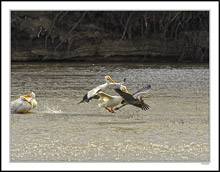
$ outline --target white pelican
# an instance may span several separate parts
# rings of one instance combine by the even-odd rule
[[[37,106],[37,102],[35,98],[36,96],[34,92],[32,92],[32,93],[28,95],[24,95],[17,97],[18,99],[22,97],[25,97],[27,101],[31,102],[31,106],[32,105],[29,110],[35,108]]]
[[[123,99],[121,96],[114,96],[108,95],[108,94],[101,91],[102,92],[98,92],[97,95],[99,96],[99,100],[103,100],[105,102],[101,104],[98,104],[99,107],[107,109],[109,112],[114,113],[116,112],[113,109],[113,108],[121,103]],[[127,90],[125,86],[123,85],[121,85],[119,89],[120,91],[125,92],[129,94],[130,94]],[[112,109],[109,109],[110,108]]]
[[[19,97],[21,98],[15,100],[11,102],[11,105],[10,103],[12,113],[24,113],[28,112],[31,108],[32,106],[31,102],[30,102],[23,96]]]
[[[115,108],[115,110],[119,110],[119,109],[128,104],[133,105],[140,108],[145,111],[149,109],[150,106],[148,104],[144,103],[144,99],[151,98],[146,96],[146,95],[150,89],[151,87],[151,85],[146,85],[146,86],[139,90],[133,94],[132,95],[122,91],[120,89],[116,88],[115,89],[115,90],[120,96],[124,98],[124,100],[120,103],[124,104],[122,106]]]
[[[103,92],[107,90],[110,86],[111,85],[120,85],[123,83],[115,83],[115,81],[109,76],[105,76],[105,79],[106,83],[98,86],[91,90],[86,94],[84,95],[83,100],[78,103],[79,104],[83,102],[89,102],[91,99],[96,98],[94,99],[99,99],[99,96],[98,98],[97,93],[101,91]],[[125,79],[124,80],[125,82]]]

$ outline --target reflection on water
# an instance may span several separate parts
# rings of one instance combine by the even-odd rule
[[[11,114],[11,161],[112,161],[195,161],[209,161],[209,69],[208,65],[195,64],[154,64],[108,63],[104,64],[78,63],[12,63],[11,68],[11,100],[22,94],[27,94],[33,91],[36,93],[37,107],[27,114]],[[145,101],[151,106],[149,110],[145,111],[129,105],[121,109],[115,114],[110,113],[103,108],[98,107],[99,100],[93,100],[88,103],[77,104],[88,91],[98,85],[103,84],[105,75],[110,75],[115,81],[120,82],[125,76],[127,79],[125,84],[129,92],[133,93],[147,84],[150,84],[152,88],[149,94],[151,98]],[[111,95],[118,95],[111,87],[106,92]]]

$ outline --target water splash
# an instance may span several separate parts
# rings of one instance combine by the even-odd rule
[[[53,108],[46,106],[43,107],[45,108],[47,112],[54,113],[63,113],[63,111],[57,107],[53,107]]]

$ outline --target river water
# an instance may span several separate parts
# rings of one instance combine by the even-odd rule
[[[38,106],[29,113],[25,114],[11,114],[10,127],[10,154],[12,162],[66,162],[70,161],[75,162],[206,162],[210,160],[210,152],[209,99],[209,66],[204,64],[152,64],[130,63],[100,63],[96,64],[88,63],[46,63],[11,63],[11,101],[15,100],[17,96],[30,93],[35,91]],[[77,104],[87,92],[98,85],[105,83],[104,78],[105,75],[110,75],[116,82],[120,82],[123,78],[127,78],[125,85],[129,92],[133,93],[147,84],[152,85],[149,94],[151,98],[144,101],[151,106],[148,111],[143,111],[133,106],[129,105],[122,108],[114,114],[108,112],[106,109],[98,107],[99,100],[93,100],[88,103]],[[110,87],[106,92],[111,95],[117,95],[113,88],[115,87]]]

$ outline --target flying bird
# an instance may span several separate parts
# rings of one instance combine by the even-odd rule
[[[83,99],[77,104],[79,104],[84,102],[88,102],[87,103],[92,99],[94,98],[95,99],[99,99],[99,96],[96,94],[101,91],[104,92],[111,86],[109,85],[120,85],[123,83],[115,83],[115,81],[109,76],[105,76],[105,82],[107,83],[98,86],[94,88],[84,95]],[[124,80],[125,82],[125,79]]]
[[[98,92],[97,95],[99,96],[99,100],[103,100],[105,102],[101,104],[101,103],[97,105],[101,108],[104,108],[108,110],[109,112],[114,113],[116,112],[113,109],[113,108],[121,103],[123,99],[123,97],[119,96],[112,96],[108,94],[101,91],[102,92]],[[129,93],[124,85],[121,85],[119,89],[121,91],[129,94]],[[109,109],[110,108],[112,109]]]
[[[113,89],[120,95],[120,96],[124,98],[124,100],[122,100],[121,104],[124,104],[121,106],[114,109],[117,110],[118,110],[128,104],[141,108],[141,109],[146,111],[147,110],[148,110],[150,106],[148,104],[144,103],[144,99],[146,99],[151,98],[146,96],[146,95],[150,89],[151,87],[151,85],[146,85],[146,86],[142,88],[133,94],[132,95],[128,93],[122,91],[118,88]]]

